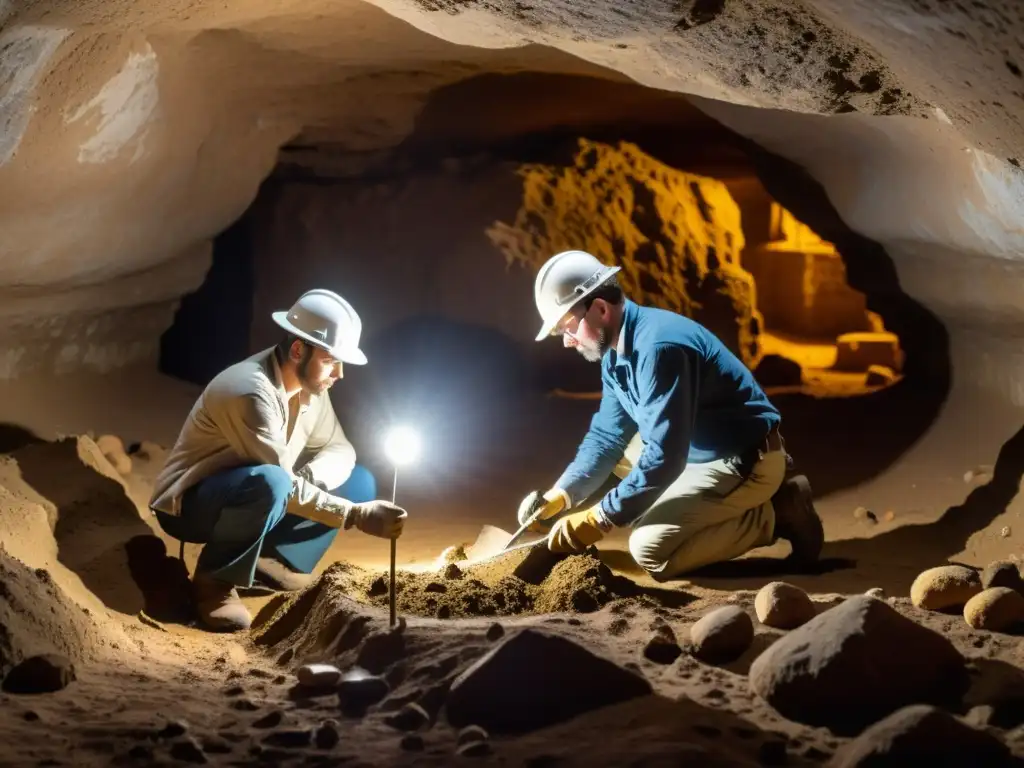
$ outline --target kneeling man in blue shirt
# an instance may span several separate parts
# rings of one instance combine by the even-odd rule
[[[781,417],[747,368],[718,338],[697,322],[669,311],[641,306],[625,298],[615,276],[620,268],[605,266],[590,253],[569,250],[552,257],[541,269],[535,281],[535,300],[543,322],[537,341],[556,335],[585,358],[602,366],[601,404],[572,462],[548,492],[531,492],[519,507],[521,524],[540,508],[539,530],[550,528],[548,547],[555,552],[579,552],[596,543],[612,528],[630,526],[629,549],[636,562],[660,582],[709,564],[728,560],[783,538],[791,544],[793,562],[803,567],[818,560],[824,533],[805,476],[786,478],[788,458],[779,429]],[[621,481],[596,502],[584,505],[614,473]]]

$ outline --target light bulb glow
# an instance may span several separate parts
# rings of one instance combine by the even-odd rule
[[[399,426],[390,430],[385,439],[384,449],[388,459],[396,466],[412,464],[419,456],[421,447],[419,435],[411,427]]]

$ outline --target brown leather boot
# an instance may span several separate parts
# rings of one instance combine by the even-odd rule
[[[222,631],[238,631],[248,629],[252,622],[252,617],[241,601],[233,585],[216,579],[204,573],[196,573],[192,579],[196,609],[202,623],[211,629]]]
[[[771,500],[775,513],[775,523],[774,538],[788,540],[792,549],[790,559],[800,565],[810,565],[817,561],[824,543],[824,535],[822,523],[814,507],[811,487],[806,476],[798,475],[784,481],[780,488]]]
[[[269,557],[260,557],[257,562],[255,573],[256,581],[277,590],[286,591],[299,591],[310,585],[315,580],[312,575],[294,571],[288,566],[275,558]]]

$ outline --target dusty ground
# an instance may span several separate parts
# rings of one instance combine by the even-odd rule
[[[975,666],[974,706],[995,679],[1014,692],[1023,663],[1017,636],[971,629],[958,614],[928,613],[909,604],[909,584],[920,570],[952,560],[980,565],[1012,554],[1019,545],[1002,531],[1016,520],[1017,453],[1011,440],[1000,456],[980,446],[999,441],[997,428],[953,444],[942,433],[960,428],[951,414],[875,482],[869,456],[859,458],[860,479],[850,473],[851,453],[812,451],[805,423],[821,424],[821,404],[784,402],[791,426],[790,445],[817,481],[829,540],[820,574],[788,575],[777,559],[786,545],[674,584],[658,586],[634,571],[617,536],[601,544],[601,561],[585,555],[523,571],[516,559],[446,574],[437,557],[447,545],[469,540],[484,521],[506,526],[523,486],[538,482],[575,439],[593,404],[550,400],[530,403],[517,420],[520,429],[500,451],[480,455],[477,475],[443,487],[438,478],[411,477],[399,490],[414,517],[400,545],[399,613],[406,623],[397,647],[389,640],[387,602],[380,583],[388,547],[365,536],[340,537],[316,585],[299,598],[248,596],[257,624],[246,636],[211,635],[191,625],[181,597],[184,574],[173,542],[159,540],[141,507],[161,457],[159,450],[133,454],[131,473],[122,478],[88,436],[21,445],[0,460],[0,620],[0,666],[4,671],[27,654],[61,652],[75,664],[77,678],[60,692],[35,695],[0,693],[0,739],[9,765],[161,764],[204,760],[214,764],[452,764],[458,738],[442,707],[448,684],[479,657],[521,628],[534,627],[568,638],[647,678],[655,693],[523,736],[491,735],[489,759],[504,764],[764,765],[788,755],[788,766],[826,763],[850,738],[784,719],[751,691],[745,674],[756,655],[786,633],[755,623],[756,641],[739,660],[719,665],[698,661],[688,650],[689,627],[712,608],[737,604],[753,617],[754,594],[769,581],[784,579],[808,590],[819,612],[871,587],[881,587],[899,612],[949,638]],[[295,686],[295,670],[304,662],[356,663],[387,679],[391,691],[382,702],[354,712],[338,694],[307,695]],[[423,703],[434,724],[420,732],[422,747],[387,720],[412,701]],[[669,665],[648,660],[643,649],[658,627],[668,624],[684,650]],[[1015,718],[992,729],[1024,757],[1024,731]],[[551,430],[554,414],[562,416],[542,451],[521,451],[541,429]],[[871,509],[878,521],[852,514],[855,498]],[[875,429],[874,441],[912,441]],[[962,715],[976,724],[980,710],[966,706]],[[184,564],[191,569],[196,547],[190,547]],[[984,416],[973,416],[979,431],[987,427]]]

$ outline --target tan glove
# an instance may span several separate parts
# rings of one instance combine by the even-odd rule
[[[386,501],[378,500],[362,503],[354,503],[336,496],[324,494],[327,498],[321,508],[326,511],[326,515],[311,518],[335,527],[347,529],[354,527],[366,534],[387,539],[396,538],[401,535],[407,515],[405,510]]]
[[[542,523],[566,509],[566,493],[558,488],[553,488],[541,495],[538,491],[533,491],[523,499],[519,507],[517,515],[520,526],[524,525],[532,514],[540,510],[540,515],[537,521],[528,530],[534,532],[546,532],[550,527],[550,523]],[[543,502],[542,506],[536,507],[535,502],[539,499]]]
[[[602,539],[604,535],[596,513],[597,505],[569,515],[556,522],[548,537],[548,547],[550,551],[560,553],[581,552]]]
[[[389,502],[381,500],[376,500],[364,503],[353,504],[343,526],[347,529],[354,525],[357,529],[366,534],[386,539],[397,538],[401,535],[407,515],[405,510]]]

